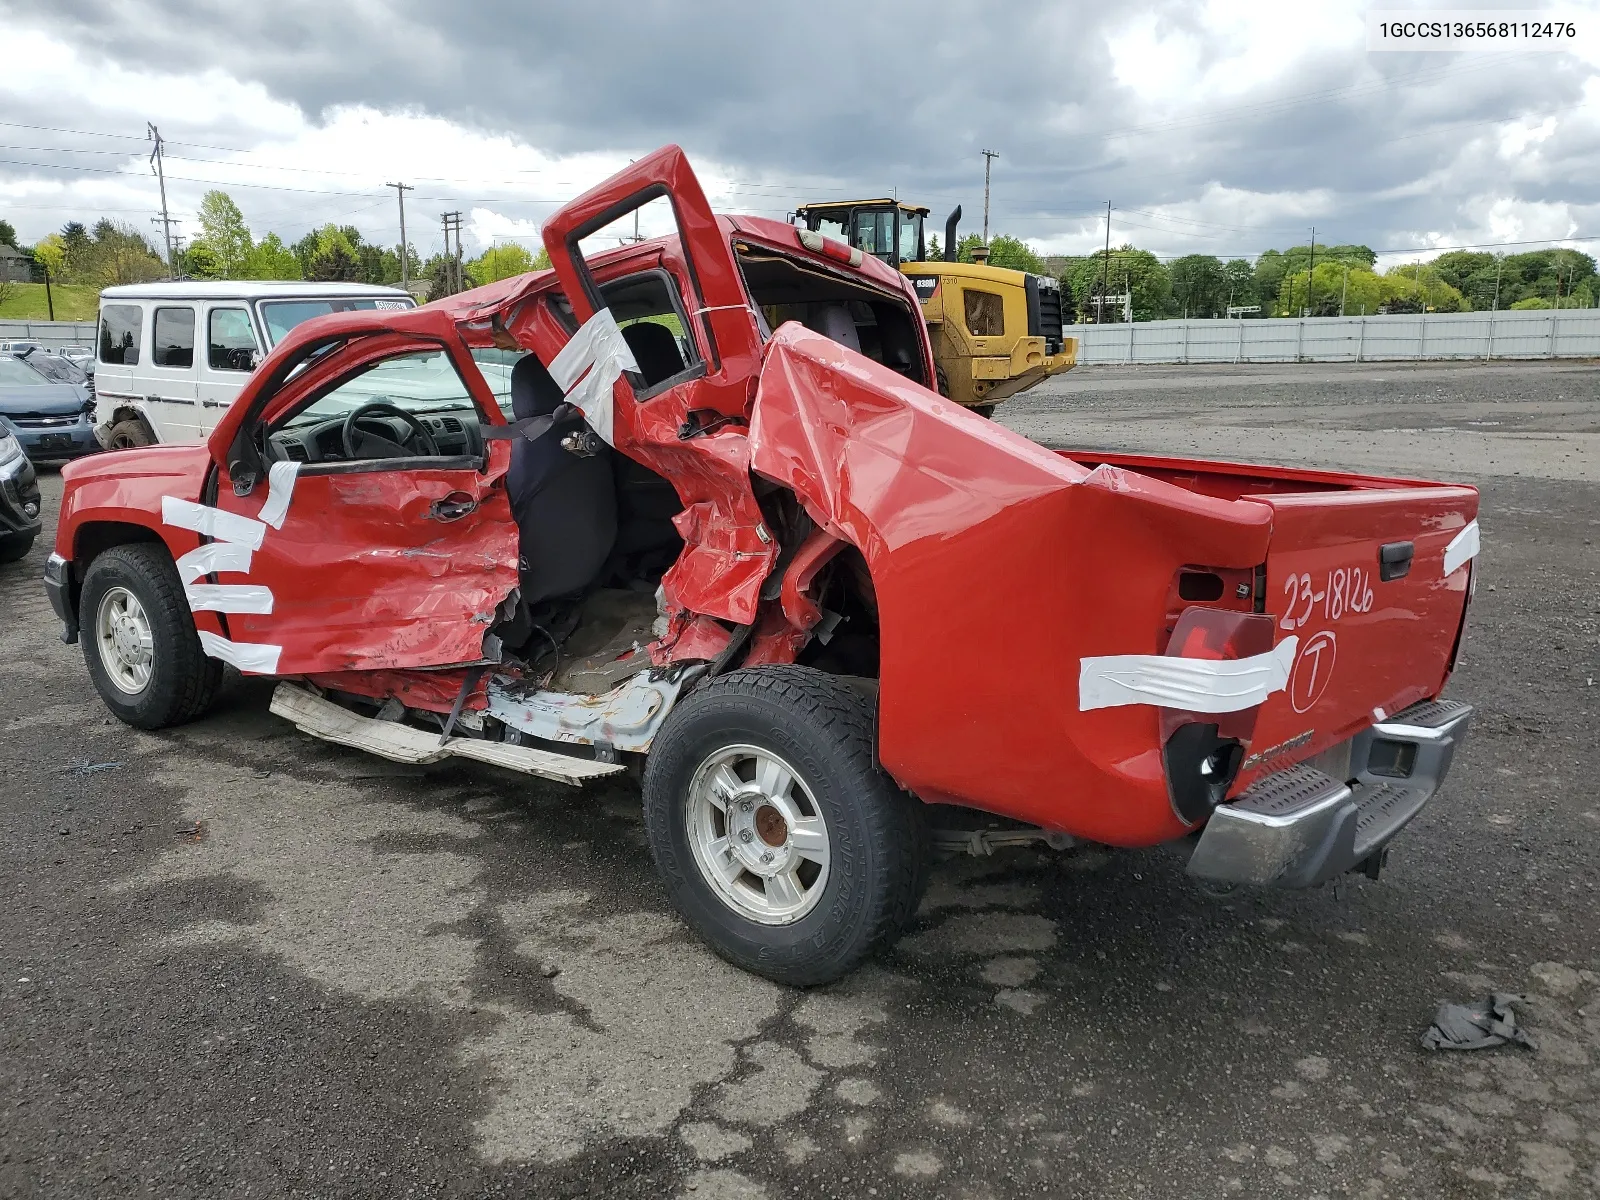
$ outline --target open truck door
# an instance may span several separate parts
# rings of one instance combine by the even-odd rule
[[[209,504],[164,498],[162,523],[198,533],[201,545],[176,559],[194,613],[215,613],[222,633],[200,631],[206,653],[252,672],[287,675],[447,666],[480,661],[498,607],[517,585],[516,533],[501,480],[507,465],[505,443],[485,441],[481,427],[501,422],[494,399],[444,313],[374,314],[369,326],[308,339],[226,413],[210,439],[215,497]]]
[[[671,204],[692,289],[689,320],[705,349],[704,386],[697,388],[696,403],[728,416],[742,416],[748,408],[761,355],[760,332],[729,243],[680,147],[668,144],[561,208],[542,228],[545,246],[580,326],[572,340],[550,365],[553,376],[600,434],[615,445],[615,394],[623,394],[631,407],[644,382],[620,333],[581,249],[582,240],[661,197]],[[612,393],[616,382],[624,383],[627,393]]]

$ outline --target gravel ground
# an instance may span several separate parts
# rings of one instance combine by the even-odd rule
[[[725,967],[681,931],[653,877],[630,785],[574,793],[470,768],[404,769],[310,740],[266,713],[267,688],[235,679],[207,720],[154,737],[112,723],[90,689],[77,648],[62,646],[38,581],[45,544],[0,580],[0,1196],[954,1196],[1581,1196],[1600,1190],[1600,809],[1594,781],[1600,766],[1600,371],[1586,365],[1082,369],[1006,405],[1000,419],[1050,444],[1174,451],[1465,478],[1483,487],[1481,582],[1454,694],[1480,707],[1446,790],[1400,840],[1386,876],[1300,894],[1203,895],[1169,854],[1014,853],[940,866],[915,929],[893,954],[837,986],[790,992]],[[1429,1056],[1417,1044],[1439,998],[1522,991],[1539,1050]]]

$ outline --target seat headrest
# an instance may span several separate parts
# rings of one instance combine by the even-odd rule
[[[675,337],[666,326],[649,321],[640,321],[623,328],[621,332],[633,353],[647,384],[653,386],[681,372],[685,365]]]
[[[510,386],[513,414],[516,419],[548,415],[565,400],[564,394],[544,366],[533,353],[528,353],[517,361],[511,373]]]

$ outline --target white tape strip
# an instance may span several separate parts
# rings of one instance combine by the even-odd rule
[[[237,643],[200,629],[198,636],[205,654],[231,664],[241,671],[268,675],[276,673],[281,647],[273,645]]]
[[[246,545],[227,542],[211,542],[203,544],[179,557],[176,562],[181,581],[187,586],[206,575],[221,572],[249,572],[254,551]]]
[[[1480,548],[1480,539],[1478,522],[1474,520],[1464,527],[1447,546],[1444,555],[1444,575],[1447,577],[1460,567],[1478,555]]]
[[[1262,704],[1270,694],[1286,688],[1298,649],[1298,637],[1290,636],[1268,653],[1235,660],[1207,660],[1161,655],[1125,655],[1089,657],[1080,660],[1080,711],[1133,704],[1147,704],[1193,712],[1224,713],[1237,711]]]
[[[164,523],[218,539],[247,546],[252,550],[260,549],[267,526],[260,521],[170,496],[162,496],[162,519]]]
[[[585,322],[549,364],[549,373],[566,395],[566,399],[580,410],[588,423],[605,442],[613,444],[614,386],[624,370],[638,372],[638,364],[609,309],[601,309]]]
[[[196,584],[188,584],[184,590],[192,611],[212,611],[226,613],[270,614],[273,610],[273,595],[270,589],[259,585],[237,584]]]
[[[268,495],[259,515],[260,520],[275,529],[281,529],[288,510],[301,464],[293,460],[273,463],[268,472]]]

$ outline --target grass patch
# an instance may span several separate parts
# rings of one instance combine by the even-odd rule
[[[88,321],[96,319],[100,288],[89,284],[65,285],[51,283],[50,288],[54,303],[55,319],[59,321]],[[44,321],[50,319],[45,287],[43,283],[17,283],[11,285],[10,293],[0,305],[0,319]]]

